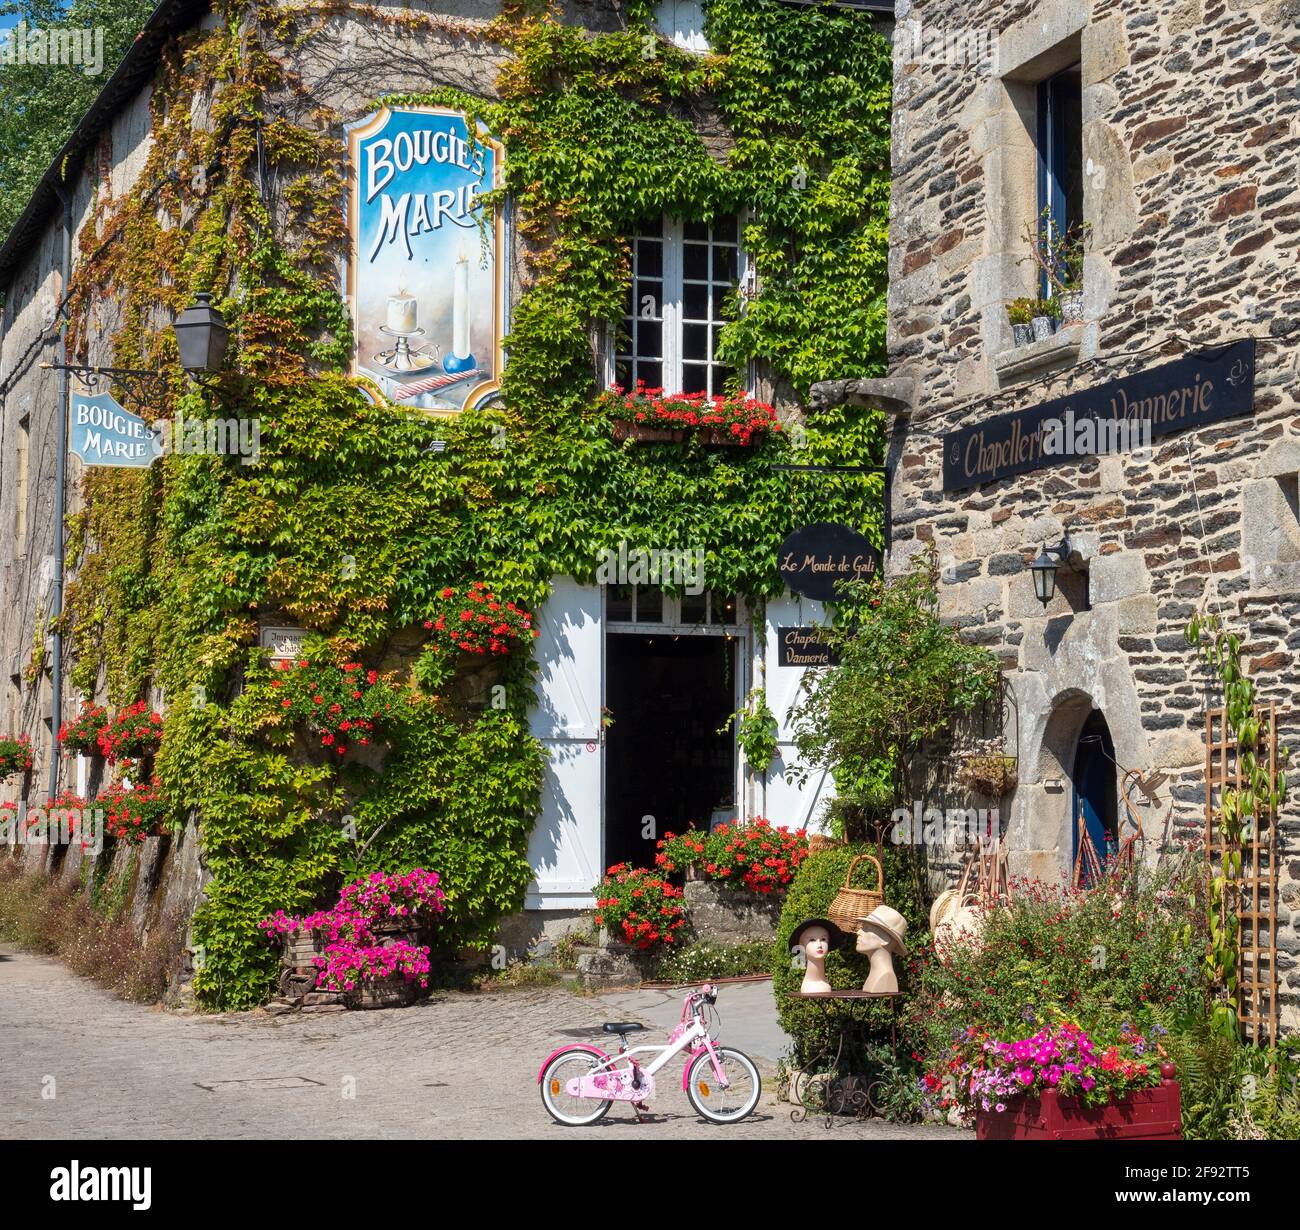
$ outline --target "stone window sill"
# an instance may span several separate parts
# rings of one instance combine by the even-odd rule
[[[1082,341],[1083,326],[1075,324],[1059,330],[1048,338],[1004,351],[994,357],[994,368],[1000,382],[1005,383],[1050,367],[1070,366],[1077,361]]]

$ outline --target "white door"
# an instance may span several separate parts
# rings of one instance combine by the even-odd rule
[[[535,650],[540,669],[537,696],[529,715],[531,733],[542,742],[547,757],[540,813],[530,840],[529,857],[534,876],[526,898],[527,909],[582,909],[594,907],[593,890],[603,869],[601,861],[603,783],[600,726],[603,674],[602,588],[579,586],[572,578],[559,577],[540,612]]]
[[[767,602],[763,668],[767,701],[778,725],[778,756],[766,780],[764,797],[760,803],[766,818],[776,825],[823,831],[822,813],[835,791],[829,770],[814,769],[802,785],[786,781],[786,771],[799,765],[790,718],[790,710],[801,698],[801,684],[809,668],[779,666],[779,628],[823,623],[826,619],[825,604],[787,592],[780,597]]]

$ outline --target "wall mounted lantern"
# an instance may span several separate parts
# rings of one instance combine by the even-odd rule
[[[172,327],[178,344],[181,364],[187,374],[195,378],[218,375],[223,369],[229,330],[223,317],[211,304],[212,295],[198,292],[194,302],[178,316]]]
[[[1068,536],[1058,546],[1051,548],[1044,546],[1040,549],[1040,553],[1030,566],[1033,578],[1034,591],[1041,604],[1045,607],[1050,603],[1056,592],[1056,576],[1058,568],[1067,560],[1070,550]]]

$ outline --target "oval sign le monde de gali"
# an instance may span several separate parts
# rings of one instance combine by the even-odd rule
[[[797,530],[785,539],[780,549],[779,566],[785,584],[793,591],[818,601],[829,601],[837,598],[836,583],[842,580],[870,580],[879,573],[883,554],[861,534],[846,526],[832,523],[817,523]]]

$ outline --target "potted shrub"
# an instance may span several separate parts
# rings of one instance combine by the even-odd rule
[[[1018,783],[1018,764],[1016,758],[1005,754],[1002,741],[998,739],[989,741],[970,754],[964,757],[955,775],[956,782],[964,790],[994,798],[1000,798],[1014,789]]]
[[[430,633],[430,648],[440,652],[444,650],[468,656],[489,657],[508,655],[514,647],[538,636],[531,613],[513,601],[501,599],[482,581],[476,581],[461,590],[448,586],[442,588],[423,622],[424,629]]]
[[[772,406],[742,394],[709,396],[704,393],[665,395],[661,389],[647,387],[639,381],[634,391],[629,392],[616,385],[600,395],[596,405],[611,421],[615,439],[681,442],[692,434],[704,444],[746,446],[765,434],[781,432],[781,425]]]
[[[240,701],[254,711],[254,727],[282,739],[291,738],[291,727],[301,724],[330,758],[345,755],[353,745],[372,745],[395,706],[401,705],[404,695],[392,679],[353,661],[340,666],[303,659],[282,663],[268,678],[249,685]]]
[[[1032,317],[1031,321],[1032,337],[1034,341],[1042,341],[1055,334],[1059,321],[1059,306],[1055,300],[1046,300],[1040,299],[1035,301],[1031,313]]]
[[[84,702],[75,717],[61,724],[59,732],[59,741],[66,754],[97,755],[101,753],[99,734],[108,724],[108,715],[106,709],[91,702]]]
[[[159,713],[151,711],[145,701],[140,700],[119,713],[99,731],[97,738],[99,749],[111,765],[126,757],[134,760],[155,753],[161,741],[163,720]]]
[[[1081,1027],[1064,1020],[1015,1041],[999,1041],[972,1027],[958,1049],[962,1057],[954,1072],[957,1103],[974,1116],[977,1139],[1181,1139],[1180,1093],[1171,1064],[1159,1062],[1157,1034],[1147,1037],[1130,1030],[1108,1045],[1099,1045]]]
[[[685,921],[681,903],[682,891],[674,887],[654,871],[621,863],[611,866],[594,892],[598,902],[595,920],[615,942],[643,952],[656,950],[662,945],[670,945],[680,940]]]
[[[1023,346],[1033,341],[1032,321],[1034,308],[1037,301],[1029,297],[1023,297],[1013,300],[1007,307],[1008,316],[1012,329],[1014,346]]]
[[[16,737],[11,735],[0,736],[0,781],[31,769],[33,762],[30,738],[26,733]]]
[[[1083,281],[1084,247],[1090,228],[1088,224],[1079,224],[1065,231],[1057,225],[1049,207],[1043,210],[1036,231],[1026,227],[1025,237],[1030,250],[1029,260],[1034,263],[1046,284],[1049,297],[1047,301],[1039,301],[1039,312],[1034,319],[1035,340],[1041,340],[1055,330],[1055,325],[1040,335],[1038,321],[1048,316],[1067,325],[1081,323],[1083,316]],[[1052,312],[1043,314],[1041,310],[1045,302],[1051,304]]]
[[[314,991],[339,996],[347,1006],[365,1008],[400,1006],[413,1002],[418,990],[429,987],[430,947],[417,942],[433,917],[446,909],[437,873],[418,868],[401,875],[374,872],[344,887],[335,906],[299,918],[280,911],[258,923],[258,928],[282,942],[287,962],[306,959],[315,970]],[[283,983],[296,984],[293,975]]]
[[[104,810],[104,826],[109,835],[120,841],[138,843],[151,836],[162,835],[164,823],[170,813],[170,806],[155,782],[148,782],[131,789],[119,784],[112,784],[95,797],[93,806]]]

